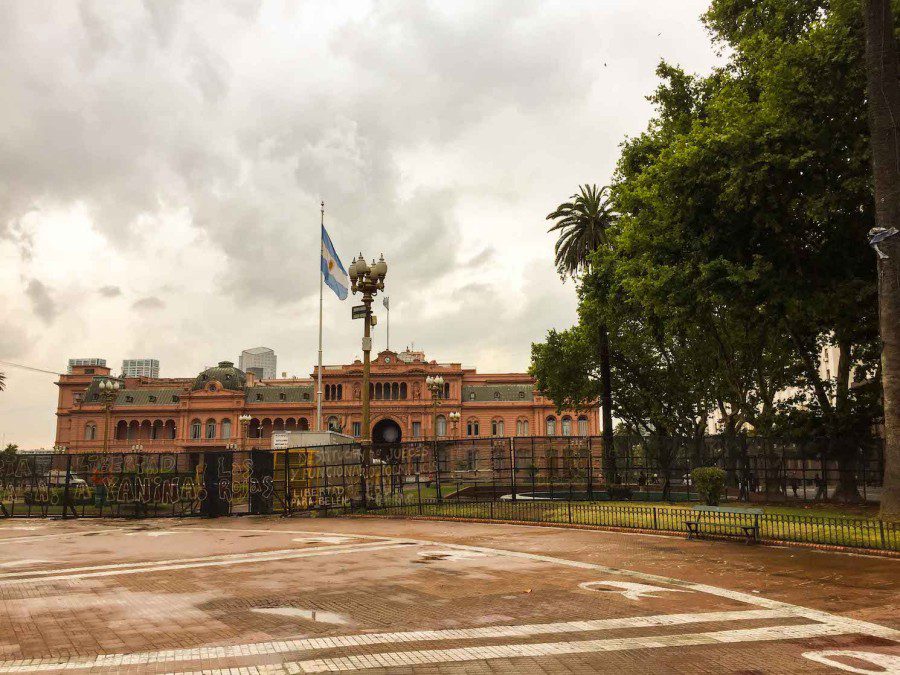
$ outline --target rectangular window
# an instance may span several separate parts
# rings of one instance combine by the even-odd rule
[[[353,422],[352,425],[352,436],[357,437],[361,436],[361,422]]]
[[[421,437],[421,422],[412,422],[412,437],[417,438]]]

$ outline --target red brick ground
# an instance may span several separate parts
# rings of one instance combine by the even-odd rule
[[[229,672],[313,672],[325,669],[441,673],[585,672],[682,673],[844,672],[827,661],[883,673],[871,660],[900,670],[900,560],[645,535],[485,524],[384,520],[243,518],[208,521],[0,521],[0,672]],[[862,662],[830,651],[847,652],[870,659]]]

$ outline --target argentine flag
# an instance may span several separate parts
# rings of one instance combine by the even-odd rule
[[[338,256],[327,232],[322,225],[321,236],[321,270],[326,284],[333,290],[340,300],[344,300],[348,297],[349,281],[349,277]]]

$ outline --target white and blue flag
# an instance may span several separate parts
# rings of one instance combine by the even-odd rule
[[[349,283],[349,277],[338,256],[327,232],[322,225],[321,264],[321,270],[326,284],[333,290],[340,300],[344,300],[348,297]]]

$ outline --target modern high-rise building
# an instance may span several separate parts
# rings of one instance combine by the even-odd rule
[[[150,358],[142,359],[125,359],[122,363],[122,375],[125,377],[140,377],[159,378],[159,360]]]
[[[68,367],[67,372],[71,375],[74,366],[85,366],[92,367],[97,366],[102,367],[106,367],[106,359],[102,358],[74,358],[68,360]]]
[[[277,375],[277,358],[274,350],[264,347],[257,347],[242,351],[239,360],[239,369],[245,372],[249,369],[262,368],[263,379],[275,379]]]

